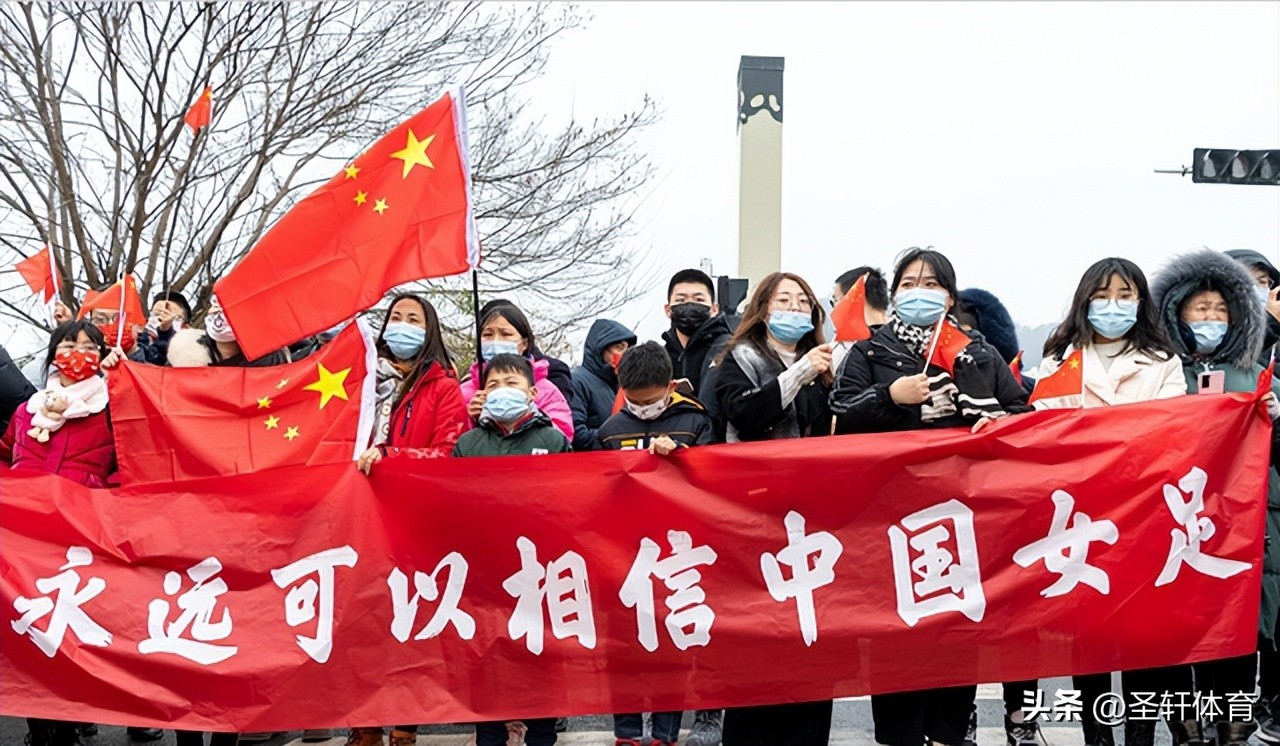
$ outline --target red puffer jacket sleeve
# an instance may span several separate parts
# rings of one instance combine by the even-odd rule
[[[457,441],[471,426],[464,401],[456,378],[451,371],[445,372],[438,364],[433,366],[416,383],[413,389],[400,403],[392,414],[387,443],[383,449],[387,457],[398,455],[415,458],[449,457]]]

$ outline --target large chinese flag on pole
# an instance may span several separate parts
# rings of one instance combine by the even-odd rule
[[[285,214],[230,273],[217,282],[214,291],[243,351],[252,359],[330,327],[376,304],[390,288],[410,281],[461,274],[478,263],[478,243],[471,204],[464,101],[460,89],[447,94],[385,136]]]
[[[375,355],[369,333],[361,321],[348,326],[318,352],[290,365],[251,368],[233,367],[174,368],[124,363],[109,376],[112,423],[121,479],[124,484],[159,482],[254,472],[280,466],[348,462],[364,450],[373,422]]]
[[[44,303],[49,303],[58,292],[54,260],[49,246],[45,246],[42,250],[18,263],[16,269],[34,294],[41,297]]]

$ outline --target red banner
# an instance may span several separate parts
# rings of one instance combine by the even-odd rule
[[[0,482],[0,709],[4,714],[212,730],[275,731],[329,726],[443,722],[802,701],[875,692],[1147,667],[1247,653],[1253,648],[1259,602],[1269,427],[1256,399],[1227,394],[1085,411],[1042,412],[1006,419],[973,436],[964,429],[702,447],[664,458],[635,452],[381,463],[369,480],[347,465],[292,467],[226,478],[93,491],[50,476],[9,473]]]

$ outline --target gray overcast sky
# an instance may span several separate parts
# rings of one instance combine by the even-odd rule
[[[736,70],[741,54],[785,56],[783,268],[804,275],[823,295],[838,272],[868,262],[888,269],[896,253],[907,246],[932,244],[952,258],[962,287],[984,286],[1002,298],[1020,324],[1058,321],[1084,267],[1107,254],[1132,258],[1152,274],[1169,255],[1194,247],[1257,248],[1280,262],[1280,188],[1191,184],[1190,178],[1153,174],[1152,169],[1190,165],[1192,147],[1280,148],[1280,2],[1134,3],[646,3],[588,3],[590,25],[557,43],[539,96],[551,116],[569,111],[584,118],[627,110],[646,93],[656,97],[665,115],[642,141],[661,173],[644,205],[635,251],[653,251],[664,286],[617,315],[646,338],[660,335],[665,276],[708,256],[722,275],[737,269],[737,207]]]

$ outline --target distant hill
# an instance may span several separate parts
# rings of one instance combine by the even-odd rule
[[[1042,359],[1042,352],[1044,344],[1048,337],[1056,326],[1056,324],[1046,324],[1034,327],[1017,326],[1016,331],[1020,347],[1023,351],[1023,369],[1030,369],[1038,366]]]

